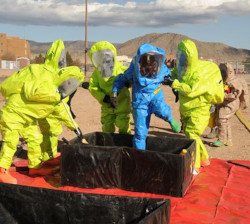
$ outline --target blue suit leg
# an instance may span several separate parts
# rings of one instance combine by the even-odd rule
[[[133,140],[133,147],[135,147],[137,149],[145,150],[146,146],[146,139],[148,132],[148,128],[150,119],[150,115],[147,109],[133,109],[133,117],[135,125],[135,134]]]
[[[161,91],[157,93],[153,99],[152,104],[152,113],[153,113],[158,117],[163,119],[170,123],[171,123],[173,119],[172,114],[171,108],[170,106],[166,104],[165,99],[163,94],[163,90],[161,90]]]

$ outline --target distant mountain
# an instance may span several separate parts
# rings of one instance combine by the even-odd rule
[[[244,49],[239,49],[231,47],[222,43],[205,42],[199,41],[183,35],[171,33],[153,33],[132,39],[124,43],[120,44],[114,43],[117,49],[118,55],[126,55],[130,57],[135,55],[139,46],[144,43],[150,43],[156,46],[164,49],[168,55],[175,55],[177,46],[179,42],[186,39],[190,39],[194,41],[198,49],[199,57],[210,58],[216,59],[218,63],[222,61],[246,61],[247,58],[250,58],[250,50]],[[78,58],[82,61],[84,61],[84,51],[85,41],[65,41],[66,50],[71,54],[74,59]],[[32,58],[40,53],[44,55],[51,44],[52,43],[41,43],[30,41],[31,52]],[[94,42],[88,42],[88,48],[90,48]]]
[[[214,58],[217,62],[226,61],[244,61],[250,57],[250,50],[243,49],[239,49],[231,47],[222,43],[202,42],[183,35],[171,33],[167,33],[159,34],[157,33],[147,34],[147,35],[132,39],[124,43],[119,45],[117,48],[119,55],[124,55],[131,56],[135,55],[138,47],[142,44],[147,42],[164,49],[166,52],[166,54],[172,55],[176,55],[176,51],[178,43],[186,39],[190,39],[195,42],[199,53],[199,57],[210,58]]]

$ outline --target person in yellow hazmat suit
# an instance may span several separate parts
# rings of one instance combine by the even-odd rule
[[[60,117],[56,116],[55,117],[55,113],[50,114],[49,116],[43,119],[38,119],[38,122],[39,126],[43,139],[42,144],[41,142],[42,155],[42,159],[44,163],[45,164],[56,165],[60,164],[60,152],[58,152],[58,137],[63,131],[62,124],[77,134],[80,139],[82,134],[82,133],[79,127],[79,126],[75,120],[73,120],[73,117],[70,111],[70,108],[67,103],[68,99],[68,97],[62,100],[66,103],[63,104],[62,102],[58,103],[58,104],[55,110],[59,115],[60,113]],[[78,129],[80,133],[78,134],[76,129]],[[67,109],[64,108],[66,107]]]
[[[47,67],[42,64],[32,64],[15,73],[5,80],[0,87],[0,90],[2,94],[7,100],[0,112],[0,126],[3,142],[0,154],[0,182],[17,184],[16,179],[10,175],[8,171],[11,165],[13,156],[16,151],[16,148],[19,141],[19,135],[22,135],[24,130],[29,127],[29,136],[25,136],[28,140],[28,161],[29,173],[30,175],[39,174],[39,169],[42,170],[42,151],[40,145],[42,142],[42,136],[38,129],[37,122],[38,119],[43,119],[53,113],[56,119],[60,119],[61,115],[56,109],[61,100],[71,94],[83,81],[83,74],[79,68],[75,66],[68,67],[55,71],[49,71]],[[41,173],[46,175],[46,171]]]
[[[203,61],[198,59],[198,53],[197,48],[194,42],[190,40],[184,40],[179,43],[177,47],[177,67],[174,69],[173,74],[174,79],[166,77],[165,81],[173,88],[178,91],[180,105],[179,108],[183,125],[183,127],[186,138],[196,140],[196,146],[195,171],[197,171],[201,166],[205,166],[210,164],[208,153],[200,137],[208,125],[210,117],[210,111],[211,104],[218,104],[224,101],[224,92],[223,83],[219,67],[215,63],[208,61]]]
[[[128,85],[122,89],[118,97],[118,104],[117,108],[111,101],[112,93],[112,89],[113,83],[116,77],[127,69],[121,62],[117,61],[117,55],[116,48],[110,43],[106,41],[102,41],[94,44],[91,48],[89,54],[90,58],[95,69],[90,78],[88,89],[95,99],[96,98],[101,105],[101,115],[102,131],[104,132],[115,133],[115,126],[119,129],[119,133],[124,133],[126,134],[131,132],[130,127],[130,119],[131,107],[130,92],[128,88],[127,89]]]
[[[43,161],[48,164],[52,164],[55,165],[59,164],[60,160],[60,154],[57,150],[58,144],[58,136],[62,133],[63,129],[61,124],[63,124],[67,127],[72,131],[79,127],[77,123],[72,119],[73,115],[72,116],[71,109],[67,103],[69,99],[69,96],[62,100],[66,103],[64,105],[60,102],[56,108],[61,115],[59,119],[57,119],[51,114],[47,117],[43,119],[39,119],[38,122],[40,130],[43,136],[43,140],[41,145],[42,151]],[[64,44],[62,40],[58,40],[53,42],[45,57],[44,66],[48,69],[53,72],[67,66],[65,48]],[[69,115],[64,107],[67,107],[67,110],[70,111]],[[28,129],[24,131],[29,131]]]

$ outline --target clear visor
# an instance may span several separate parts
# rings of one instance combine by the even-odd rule
[[[139,62],[140,66],[140,74],[143,76],[148,77],[146,78],[156,77],[158,73],[159,73],[162,66],[164,60],[164,56],[160,54],[158,54],[154,52],[148,52],[150,53],[143,54],[140,58]]]
[[[186,72],[188,63],[187,62],[187,58],[184,52],[178,50],[177,53],[177,62],[178,78],[181,79],[182,79]]]
[[[58,90],[62,93],[63,97],[65,97],[71,95],[77,88],[80,84],[79,80],[76,78],[72,78],[68,79],[61,83],[61,84],[58,88]]]
[[[103,51],[94,52],[92,56],[92,60],[94,65],[98,70],[101,74],[103,78],[104,78],[112,76],[114,67],[114,55],[112,51],[108,50],[101,50]]]
[[[59,58],[58,65],[60,69],[66,67],[67,67],[66,59],[66,55],[65,50],[62,50],[62,51]]]
[[[228,76],[227,71],[227,70],[226,66],[222,65],[219,66],[221,74],[223,81],[224,83],[226,81]]]

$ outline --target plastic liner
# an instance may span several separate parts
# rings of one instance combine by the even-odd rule
[[[117,134],[112,134],[99,132],[95,132],[84,135],[90,145],[76,144],[62,146],[62,150],[61,167],[60,171],[61,175],[61,183],[64,187],[66,185],[87,188],[117,188],[130,191],[151,193],[179,197],[183,197],[187,188],[192,180],[195,157],[195,141],[180,138],[158,137],[147,137],[147,150],[144,151],[131,148],[133,135]],[[179,155],[183,148],[188,151],[183,155]]]
[[[12,224],[16,223],[21,224],[71,224],[75,223],[94,224],[98,223],[107,224],[113,223],[126,224],[133,224],[137,223],[142,224],[149,224],[158,223],[162,224],[169,223],[170,211],[170,200],[155,199],[135,197],[129,197],[105,195],[79,193],[66,191],[54,190],[43,188],[36,188],[27,186],[4,184],[0,182],[0,223]]]

